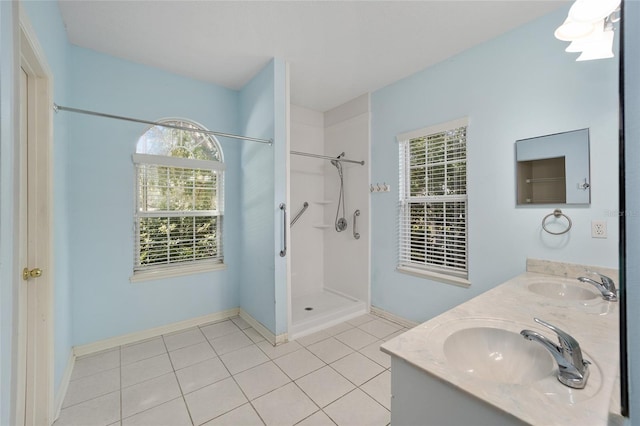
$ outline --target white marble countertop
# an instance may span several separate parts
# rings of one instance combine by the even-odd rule
[[[432,319],[385,343],[381,348],[384,352],[399,358],[424,371],[530,424],[545,425],[605,425],[609,422],[611,401],[612,393],[620,391],[615,386],[619,368],[618,311],[618,302],[608,302],[599,297],[582,301],[566,301],[548,298],[532,292],[527,288],[532,284],[542,282],[575,285],[576,279],[531,272],[526,272]],[[443,350],[444,341],[454,331],[474,324],[504,328],[517,333],[524,328],[535,330],[555,340],[554,333],[534,322],[534,316],[542,319],[571,334],[580,343],[584,358],[592,362],[589,379],[584,389],[572,389],[561,384],[556,377],[557,369],[547,378],[528,384],[511,384],[479,379],[450,365]],[[585,284],[577,284],[600,295],[596,288]]]

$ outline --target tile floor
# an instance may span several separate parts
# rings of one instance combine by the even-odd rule
[[[243,320],[237,317],[109,350],[77,359],[61,413],[54,426],[129,425],[175,426],[188,425],[342,425],[346,426],[387,425],[390,421],[390,358],[378,349],[383,342],[407,330],[401,326],[372,315],[365,315],[277,347],[272,346]]]

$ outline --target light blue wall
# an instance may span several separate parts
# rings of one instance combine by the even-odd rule
[[[287,66],[284,60],[274,58],[274,192],[274,203],[286,202],[288,215],[287,222],[291,220],[291,207],[289,203],[287,191],[288,170],[287,164],[289,157],[289,144],[287,140],[288,131],[287,127],[288,121],[287,115],[289,107]],[[289,250],[285,257],[275,256],[275,334],[277,335],[288,332],[288,298],[287,275],[287,263],[290,256]],[[275,252],[279,253],[281,231],[283,226],[281,216],[277,214],[275,224]]]
[[[2,344],[1,348],[2,368],[2,415],[0,423],[7,424],[13,397],[9,394],[12,348],[10,341],[14,300],[15,295],[10,288],[15,281],[14,261],[13,210],[14,203],[12,198],[14,182],[13,171],[13,149],[11,145],[14,131],[11,112],[13,97],[11,83],[17,63],[11,56],[13,49],[12,29],[18,26],[17,16],[12,14],[18,10],[17,3],[1,2],[2,58],[2,148],[2,196],[0,218],[2,225],[1,231],[2,287]],[[71,350],[71,323],[68,242],[66,172],[66,155],[67,127],[65,117],[54,116],[54,139],[53,143],[54,179],[53,185],[54,197],[53,214],[54,218],[53,253],[55,290],[54,295],[54,392],[57,393]],[[54,94],[60,102],[66,102],[67,84],[67,44],[65,32],[56,2],[33,2],[23,4],[42,48],[48,65],[54,76]]]
[[[67,114],[54,114],[53,166],[53,194],[54,246],[53,251],[54,275],[54,390],[58,390],[71,352],[72,340],[72,319],[69,247],[68,196],[67,160],[68,156],[68,135]],[[21,3],[28,15],[54,77],[53,87],[54,102],[64,105],[68,100],[68,57],[69,45],[57,2],[53,1]]]
[[[240,193],[241,197],[240,226],[242,230],[241,239],[241,250],[245,264],[240,273],[240,307],[272,332],[276,333],[275,310],[275,263],[274,259],[277,255],[274,244],[275,221],[280,215],[278,205],[274,200],[275,173],[274,168],[274,147],[264,144],[243,142],[241,150],[241,167],[243,174],[243,183]],[[240,90],[240,133],[256,138],[274,139],[275,129],[275,93],[276,61],[273,60]]]
[[[640,256],[640,170],[638,166],[640,162],[640,82],[637,77],[640,73],[640,3],[633,1],[626,1],[624,5],[625,9],[624,19],[625,55],[625,147],[626,169],[626,230],[627,244],[626,291],[627,333],[629,381],[630,420],[628,424],[640,425],[640,308],[640,264],[638,260]]]
[[[129,280],[133,263],[133,208],[134,196],[132,155],[137,137],[145,131],[144,125],[61,112],[55,116],[56,146],[55,200],[57,280],[63,283],[56,286],[56,385],[60,379],[71,347],[240,306],[240,270],[244,271],[244,304],[249,312],[274,332],[286,331],[286,281],[281,275],[279,291],[280,314],[276,328],[274,271],[275,211],[273,186],[276,179],[284,186],[285,170],[274,170],[274,148],[220,138],[226,161],[224,238],[226,270],[186,277],[131,284]],[[279,151],[285,152],[286,120],[285,89],[286,75],[284,61],[273,61],[240,93],[125,61],[68,44],[56,2],[30,2],[28,8],[39,38],[54,70],[57,90],[55,100],[62,105],[154,120],[169,117],[189,118],[213,130],[272,138],[277,133]],[[244,268],[245,259],[262,259],[266,269]],[[264,246],[269,247],[241,257],[241,246],[248,240],[242,253]],[[257,289],[266,289],[270,303],[265,304]],[[255,226],[253,212],[269,226]],[[279,271],[286,273],[286,260],[279,260]],[[266,195],[262,204],[254,199]],[[260,211],[260,206],[268,208],[268,212]],[[254,277],[249,271],[260,271]]]
[[[566,44],[553,38],[554,29],[566,18],[567,9],[563,9],[395,83],[372,94],[372,182],[398,182],[398,146],[395,138],[397,134],[462,117],[469,116],[468,140],[469,260],[471,287],[467,289],[418,278],[396,272],[398,195],[396,183],[391,192],[372,195],[372,305],[415,321],[424,321],[524,271],[526,257],[617,267],[617,218],[615,214],[618,204],[617,185],[617,59],[575,63],[576,55],[563,52]],[[541,232],[540,220],[557,206],[515,208],[515,189],[514,144],[515,140],[590,127],[592,202],[588,207],[561,207],[573,219],[573,230],[566,236],[552,236]],[[609,239],[590,239],[591,219],[607,220]]]
[[[279,59],[273,59],[240,91],[240,111],[241,133],[249,136],[274,140],[273,146],[247,142],[242,145],[242,160],[243,182],[241,192],[241,222],[242,236],[241,251],[246,264],[242,269],[240,279],[240,307],[276,335],[286,332],[288,307],[286,273],[287,257],[280,257],[279,253],[282,248],[282,214],[279,208],[280,203],[286,202],[286,161],[288,157],[287,134],[288,87],[286,63]]]
[[[17,273],[14,254],[15,229],[14,206],[14,150],[17,127],[17,117],[13,110],[16,97],[15,82],[15,70],[18,59],[15,55],[14,44],[17,25],[17,5],[12,2],[0,1],[0,8],[0,424],[7,425],[12,423],[12,411],[15,404],[14,374],[15,368],[13,336],[13,327],[14,307],[16,303],[15,278]]]
[[[238,141],[220,139],[228,169],[225,175],[225,197],[226,205],[223,232],[226,270],[133,284],[128,281],[132,273],[134,254],[133,214],[134,210],[134,171],[131,156],[138,138],[146,129],[145,125],[75,114],[68,116],[70,137],[68,165],[69,187],[69,222],[73,228],[70,237],[73,291],[73,344],[77,345],[138,331],[229,309],[239,306],[238,275],[240,266],[239,248],[238,195],[240,191],[240,154]],[[73,107],[153,120],[170,117],[189,118],[212,130],[231,133],[237,133],[238,92],[234,91],[72,46],[70,58],[70,78],[73,83],[69,102]]]
[[[550,35],[566,14],[565,9],[372,94],[372,181],[397,182],[397,151],[395,134],[466,115],[470,116],[469,141],[470,264],[472,287],[467,290],[395,273],[397,191],[372,196],[372,304],[413,320],[423,321],[523,271],[527,256],[616,267],[616,218],[606,215],[617,208],[616,92],[616,65],[614,60],[576,63]],[[175,116],[192,119],[212,129],[275,139],[275,147],[221,139],[228,168],[226,186],[225,245],[226,271],[138,284],[128,283],[133,261],[133,170],[130,156],[144,126],[64,113],[55,115],[55,157],[56,330],[56,387],[71,344],[81,344],[239,306],[275,333],[283,332],[283,283],[278,277],[286,263],[278,257],[278,198],[283,198],[277,153],[281,152],[284,64],[274,60],[239,93],[61,43],[63,31],[55,2],[26,6],[56,78],[55,98],[60,104],[152,119]],[[563,208],[575,221],[570,240],[551,239],[539,232],[539,222],[552,208],[514,208],[513,142],[518,139],[585,127],[591,127],[592,205],[586,208]],[[2,326],[0,337],[0,424],[9,424],[11,364],[12,239],[4,237],[12,234],[12,86],[13,62],[11,58],[12,14],[16,4],[0,1],[0,120],[0,303]],[[588,230],[591,219],[607,219],[610,239],[590,240]],[[629,306],[638,305],[638,273],[629,275]],[[637,328],[629,328],[631,353],[640,353]],[[632,370],[631,382],[640,387],[639,373]],[[636,39],[638,29],[626,26]],[[72,90],[62,89],[72,81]]]

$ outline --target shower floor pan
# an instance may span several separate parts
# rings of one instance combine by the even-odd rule
[[[298,338],[332,326],[344,321],[354,318],[367,312],[367,308],[365,302],[350,298],[325,289],[324,291],[317,292],[295,297],[292,298],[292,326],[288,333],[290,341]]]

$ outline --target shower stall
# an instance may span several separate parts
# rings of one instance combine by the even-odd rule
[[[291,105],[290,204],[291,223],[290,234],[290,263],[291,267],[289,340],[300,337],[368,312],[370,304],[369,226],[369,99],[367,94],[336,108],[323,113]]]

